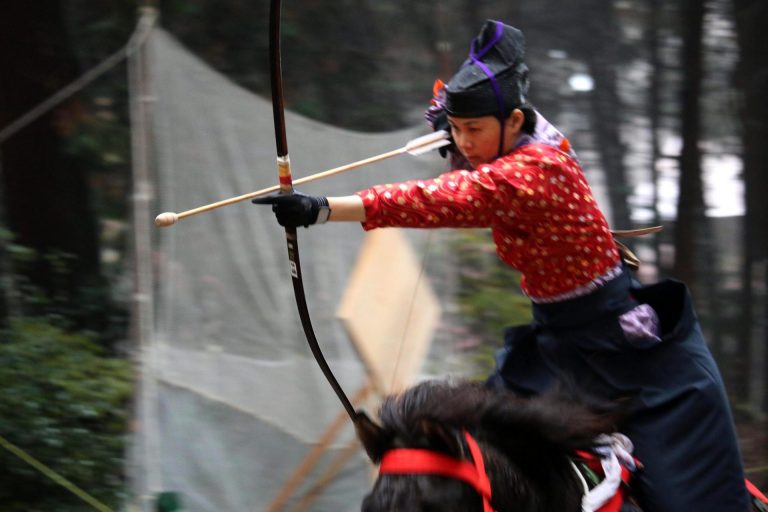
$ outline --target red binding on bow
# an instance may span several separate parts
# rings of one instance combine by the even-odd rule
[[[493,512],[491,505],[492,495],[490,481],[485,470],[482,454],[477,443],[469,433],[464,430],[464,435],[474,462],[459,459],[427,449],[393,449],[386,452],[382,459],[380,467],[380,474],[431,474],[451,477],[462,481],[470,485],[480,494],[483,499],[484,512]]]

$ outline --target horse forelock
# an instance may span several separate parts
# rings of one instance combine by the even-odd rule
[[[425,473],[421,474],[380,474],[372,490],[363,503],[362,512],[422,512],[426,511],[455,512],[483,512],[483,499],[480,493],[462,480]],[[555,510],[562,512],[578,512],[568,507],[566,497],[574,504],[579,498],[571,499],[573,495],[573,485],[570,490],[562,487],[544,487],[533,481],[514,462],[510,460],[494,446],[483,443],[480,447],[488,476],[491,481],[493,511],[501,512],[541,512]]]
[[[608,414],[596,413],[560,391],[549,396],[528,399],[489,389],[478,383],[442,381],[427,381],[385,400],[380,411],[382,438],[387,439],[388,449],[399,447],[425,448],[460,458],[469,458],[460,434],[462,429],[470,430],[480,443],[488,473],[493,483],[494,505],[500,510],[514,510],[518,512],[553,510],[567,511],[580,509],[580,489],[569,466],[568,454],[574,447],[586,447],[594,436],[605,431],[615,418]],[[461,482],[430,475],[380,475],[373,490],[364,503],[363,512],[442,510],[482,510],[482,500],[472,488]]]
[[[444,381],[435,380],[423,382],[406,390],[400,394],[389,397],[382,404],[379,415],[383,428],[404,442],[415,441],[425,434],[424,429],[427,425],[439,424],[449,428],[471,430],[478,426],[487,404],[494,399],[494,393],[479,383]]]
[[[423,382],[400,393],[386,398],[380,408],[381,438],[389,440],[389,448],[424,448],[456,458],[469,459],[468,451],[461,435],[462,429],[473,430],[477,427],[486,403],[492,398],[492,393],[480,384],[437,380]],[[415,475],[384,474],[379,476],[371,493],[366,498],[361,509],[365,512],[438,510],[446,512],[474,510],[482,510],[482,498],[474,489],[461,481],[439,476],[425,474]]]

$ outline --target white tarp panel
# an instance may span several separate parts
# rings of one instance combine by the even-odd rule
[[[277,225],[269,208],[245,202],[182,220],[171,228],[153,230],[153,252],[155,324],[143,357],[143,392],[131,473],[135,494],[145,497],[160,490],[180,492],[188,512],[265,510],[285,481],[342,408],[309,352],[296,310],[289,272],[283,230]],[[150,37],[147,56],[152,120],[150,136],[156,181],[153,215],[167,210],[181,211],[270,186],[277,182],[271,103],[238,87],[190,54],[161,29]],[[332,224],[298,232],[308,302],[317,336],[330,364],[349,396],[366,384],[365,371],[335,314],[364,235],[358,224]],[[394,149],[426,131],[426,126],[386,134],[362,134],[330,127],[287,112],[288,140],[295,178]],[[405,156],[300,188],[303,192],[343,195],[380,182],[435,175],[446,164],[435,154],[417,158]],[[309,509],[320,511],[358,510],[371,478],[362,451]],[[314,473],[321,472],[328,459],[353,438],[348,427]],[[412,231],[408,235],[417,248],[426,232]]]

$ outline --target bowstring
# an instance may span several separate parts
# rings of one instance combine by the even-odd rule
[[[405,338],[408,332],[413,314],[413,310],[416,298],[422,278],[426,271],[427,259],[428,259],[434,234],[434,228],[428,231],[421,258],[421,263],[419,271],[409,302],[408,315],[401,335],[394,366],[391,377],[389,389],[394,389],[395,382],[398,372],[403,350],[405,343]]]

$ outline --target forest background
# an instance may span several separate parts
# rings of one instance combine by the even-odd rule
[[[486,0],[404,1],[285,1],[283,17],[284,84],[288,108],[322,122],[365,132],[387,131],[420,123],[435,78],[447,78],[466,57],[467,44],[487,17],[523,28],[527,39],[533,103],[568,135],[586,166],[602,169],[609,196],[610,224],[618,229],[664,223],[663,234],[632,246],[645,262],[645,279],[676,277],[690,284],[708,340],[726,380],[750,477],[765,488],[768,480],[765,416],[767,412],[768,272],[768,58],[765,51],[768,3],[761,0],[544,0],[523,3]],[[120,65],[16,132],[0,131],[0,381],[0,435],[107,503],[117,506],[125,497],[124,456],[135,378],[132,367],[131,159],[126,70]],[[0,16],[0,130],[121,48],[134,30],[140,5],[155,6],[162,26],[210,64],[247,89],[268,97],[267,3],[230,0],[136,2],[83,0],[7,3]],[[463,253],[468,267],[461,303],[462,314],[476,318],[473,334],[479,339],[467,351],[483,355],[498,344],[498,328],[509,322],[506,302],[497,300],[516,278],[498,268],[485,236],[468,233]],[[4,510],[86,510],[66,492],[6,450],[0,450],[0,507]]]

